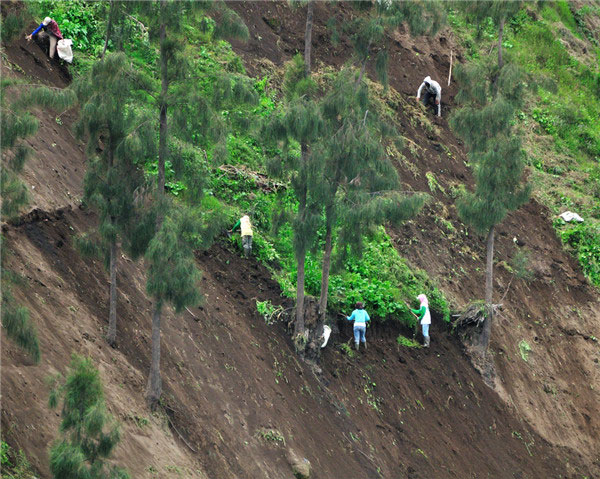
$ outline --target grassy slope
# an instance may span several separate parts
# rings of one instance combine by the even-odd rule
[[[534,187],[534,195],[556,214],[569,210],[579,213],[587,221],[582,225],[569,225],[557,218],[555,225],[564,242],[569,245],[577,256],[584,271],[592,283],[600,287],[600,72],[599,68],[600,52],[598,33],[589,28],[600,15],[600,4],[590,3],[579,6],[563,1],[546,3],[540,8],[528,5],[509,21],[503,44],[508,61],[514,61],[525,69],[538,84],[537,93],[529,99],[527,108],[518,115],[525,135],[525,146],[531,167],[529,177]],[[462,15],[455,11],[450,11],[449,20],[471,58],[475,59],[493,50],[497,34],[491,23],[482,25],[480,31]]]

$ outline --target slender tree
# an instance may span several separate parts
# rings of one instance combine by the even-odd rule
[[[290,178],[292,187],[298,202],[297,211],[293,214],[289,212],[294,234],[294,248],[297,267],[296,310],[294,334],[299,346],[304,335],[305,260],[307,252],[314,242],[320,219],[320,207],[310,202],[309,183],[312,169],[314,165],[310,146],[319,138],[323,123],[317,102],[313,98],[317,85],[306,73],[306,66],[301,56],[297,55],[287,64],[283,87],[285,100],[282,111],[271,119],[265,129],[265,137],[280,144],[283,154],[275,158],[267,165],[272,174]],[[300,158],[290,152],[290,146],[294,141],[301,144]]]
[[[73,355],[68,374],[64,381],[60,375],[55,378],[48,405],[54,410],[62,402],[60,430],[61,438],[50,448],[50,469],[55,479],[127,479],[129,475],[126,470],[107,463],[120,440],[119,426],[106,411],[102,383],[98,371],[89,358]]]
[[[521,147],[521,135],[514,123],[515,114],[521,108],[526,84],[523,74],[515,65],[506,64],[500,68],[489,60],[457,69],[456,76],[462,88],[456,99],[463,107],[452,115],[450,123],[455,132],[465,141],[475,177],[475,190],[464,194],[457,203],[458,211],[461,219],[472,226],[480,233],[486,235],[486,272],[485,291],[486,315],[480,340],[482,352],[486,352],[490,342],[493,313],[493,263],[495,226],[502,221],[508,212],[518,208],[527,201],[531,189],[523,183],[524,153]]]
[[[212,33],[212,38],[230,37],[247,38],[249,31],[238,16],[222,2],[192,2],[168,0],[160,0],[143,4],[151,20],[150,36],[158,41],[160,52],[159,60],[160,70],[160,92],[158,96],[159,126],[158,169],[156,196],[157,211],[155,227],[156,233],[147,255],[150,265],[147,288],[155,300],[152,321],[152,358],[148,380],[147,399],[150,406],[155,407],[159,400],[162,392],[160,373],[160,340],[161,312],[165,302],[172,302],[177,310],[197,299],[190,291],[195,284],[197,272],[194,266],[193,251],[180,241],[170,244],[162,242],[171,240],[176,223],[172,219],[165,223],[165,218],[176,218],[175,212],[170,211],[171,203],[165,196],[165,184],[166,180],[165,165],[169,159],[173,165],[182,165],[179,156],[180,151],[174,138],[178,135],[183,141],[198,141],[197,137],[206,137],[222,130],[218,117],[211,107],[228,94],[243,96],[246,91],[242,82],[232,82],[230,78],[217,79],[212,102],[189,86],[195,79],[190,77],[187,60],[183,54],[185,43],[182,32],[184,18],[199,10],[205,12],[212,11],[219,19]],[[178,267],[180,275],[175,281],[167,267]],[[171,135],[170,120],[171,117],[175,135]],[[187,171],[198,179],[199,172]],[[193,181],[198,187],[202,181]],[[207,27],[205,22],[199,27]],[[177,252],[171,248],[181,248]]]
[[[349,69],[341,71],[321,104],[324,127],[321,139],[315,147],[315,161],[320,165],[311,171],[318,172],[317,177],[311,178],[312,189],[316,202],[324,205],[325,219],[325,237],[323,253],[321,290],[319,308],[320,319],[325,320],[332,250],[336,242],[341,252],[350,245],[359,253],[363,236],[368,234],[374,226],[390,221],[397,223],[416,215],[422,206],[425,196],[417,194],[405,195],[399,192],[400,186],[395,168],[385,156],[383,144],[392,137],[398,138],[397,133],[378,117],[369,103],[368,86],[363,83],[356,84],[356,76]],[[340,228],[339,238],[334,242],[333,234],[337,223]]]
[[[133,108],[127,107],[133,96],[136,86],[134,71],[123,53],[110,54],[95,64],[90,73],[77,84],[76,90],[82,106],[82,112],[77,128],[78,134],[87,138],[88,167],[84,182],[84,200],[99,212],[98,232],[108,253],[109,272],[110,276],[109,317],[107,340],[112,347],[116,345],[117,317],[117,282],[118,244],[120,238],[126,242],[129,237],[126,233],[135,229],[137,234],[131,240],[135,242],[140,242],[139,230],[135,226],[139,218],[136,212],[135,200],[138,189],[143,186],[145,181],[142,169],[138,165],[138,161],[145,156],[152,154],[154,136],[150,119],[138,116]]]

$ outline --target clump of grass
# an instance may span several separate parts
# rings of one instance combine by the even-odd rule
[[[397,344],[400,346],[410,348],[418,348],[422,346],[418,343],[418,342],[413,339],[408,338],[402,335],[399,335],[396,340]]]

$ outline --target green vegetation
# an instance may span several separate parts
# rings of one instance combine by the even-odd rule
[[[108,413],[105,406],[103,388],[99,373],[89,358],[73,355],[68,374],[64,379],[60,374],[52,379],[52,387],[49,399],[49,405],[53,410],[62,402],[60,427],[61,437],[50,448],[50,469],[55,479],[129,479],[128,471],[108,463],[113,451],[120,440],[119,426]]]
[[[531,350],[531,348],[527,341],[523,340],[521,342],[520,340],[518,347],[519,353],[524,362],[528,362],[529,353]]]
[[[280,316],[284,309],[280,306],[275,306],[268,300],[264,301],[260,301],[256,300],[256,304],[257,310],[261,315],[264,319],[266,324],[270,325],[274,323]]]
[[[533,194],[557,214],[567,210],[575,211],[585,218],[586,226],[573,225],[557,220],[554,224],[563,240],[578,258],[583,269],[593,285],[600,286],[597,266],[600,262],[600,252],[592,246],[600,243],[598,228],[600,221],[600,125],[598,114],[600,107],[600,50],[597,32],[592,32],[586,25],[586,16],[600,14],[598,6],[593,4],[585,5],[576,11],[568,1],[539,3],[527,2],[518,12],[507,19],[503,43],[506,59],[517,64],[533,76],[537,86],[517,116],[518,126],[525,132],[523,145],[528,157]],[[492,21],[485,18],[477,26],[464,14],[455,10],[449,10],[449,22],[459,35],[471,58],[477,59],[491,50],[496,39],[496,30]]]
[[[397,344],[400,346],[410,348],[418,348],[422,346],[418,343],[418,342],[413,339],[407,338],[403,335],[399,335],[397,338]]]
[[[2,472],[2,477],[8,479],[35,479],[36,475],[33,470],[23,450],[15,451],[4,441],[0,441],[0,469]]]

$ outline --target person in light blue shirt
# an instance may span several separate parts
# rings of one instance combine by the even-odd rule
[[[364,309],[364,304],[361,302],[357,302],[355,306],[356,309],[353,311],[351,316],[347,317],[347,321],[354,321],[354,325],[353,330],[354,334],[355,346],[357,351],[359,350],[359,346],[362,341],[363,344],[366,351],[367,346],[365,337],[366,331],[366,324],[370,319],[369,315]]]

